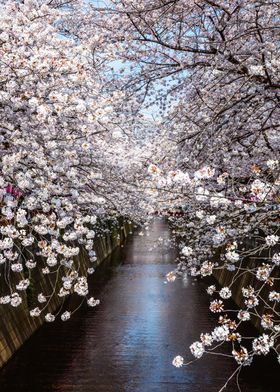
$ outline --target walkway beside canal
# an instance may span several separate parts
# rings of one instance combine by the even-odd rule
[[[130,237],[125,247],[114,254],[102,271],[97,273],[94,283],[102,304],[96,309],[84,308],[65,324],[59,321],[52,325],[44,325],[15,356],[0,373],[0,392],[217,392],[234,369],[234,362],[220,358],[207,357],[186,368],[176,369],[171,363],[174,356],[180,354],[192,359],[188,346],[199,337],[200,332],[210,331],[215,322],[207,310],[209,305],[208,298],[204,293],[204,284],[190,281],[184,282],[177,280],[173,283],[165,284],[165,274],[174,268],[175,253],[164,246],[154,247],[160,236],[165,243],[169,236],[169,230],[165,221],[156,218],[151,228],[150,236],[135,234]],[[271,392],[276,390],[264,380],[249,374],[244,378],[240,378],[245,392]],[[228,392],[237,392],[234,382],[229,388]],[[268,379],[269,370],[265,369]]]

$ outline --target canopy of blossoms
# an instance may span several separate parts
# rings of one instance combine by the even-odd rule
[[[137,222],[149,219],[154,212],[180,206],[182,216],[170,218],[175,238],[181,246],[177,269],[166,276],[169,281],[189,275],[204,278],[223,270],[232,277],[226,287],[211,286],[206,290],[211,297],[210,311],[219,315],[216,329],[201,334],[200,339],[191,345],[190,350],[196,359],[209,352],[218,354],[222,342],[231,342],[231,354],[237,364],[236,374],[257,356],[279,351],[280,319],[279,250],[280,152],[279,109],[280,70],[279,53],[279,2],[239,0],[170,0],[112,0],[97,7],[95,2],[27,0],[3,2],[0,13],[1,149],[1,260],[9,291],[0,298],[1,303],[16,306],[21,304],[21,291],[28,287],[29,279],[16,280],[16,285],[9,284],[12,273],[20,277],[25,269],[40,268],[46,274],[63,270],[53,295],[66,296],[72,292],[86,298],[88,294],[87,281],[73,266],[73,259],[84,246],[93,262],[96,258],[93,248],[94,228],[98,220],[121,215]],[[257,319],[260,325],[260,335],[250,338],[243,334],[242,324],[251,319]],[[49,298],[41,293],[38,307],[32,310],[32,315],[39,315],[47,306]],[[230,301],[234,290],[239,290],[243,305],[233,311]],[[251,285],[240,286],[244,274],[251,276]],[[181,366],[187,362],[180,355],[174,359],[174,366]],[[44,260],[43,265],[36,265],[37,254]],[[89,305],[96,305],[96,300],[87,297]],[[46,319],[53,322],[54,316],[47,314]]]
[[[95,65],[91,45],[80,40],[71,33],[66,34],[62,23],[74,13],[73,8],[61,7],[59,2],[33,1],[12,1],[2,4],[0,10],[0,70],[1,162],[0,185],[1,215],[0,264],[2,279],[0,304],[17,307],[23,302],[23,293],[27,290],[36,271],[57,276],[52,293],[38,293],[38,304],[29,314],[35,317],[45,313],[53,296],[65,297],[73,292],[85,299],[88,295],[87,276],[82,276],[73,260],[77,259],[82,246],[87,252],[94,267],[96,256],[93,248],[96,224],[108,219],[115,219],[119,216],[128,217],[133,207],[133,220],[140,221],[149,203],[149,194],[143,196],[139,190],[149,174],[143,168],[153,152],[142,133],[148,125],[148,121],[131,113],[128,118],[117,109],[118,101],[120,108],[124,93],[120,92],[110,93],[106,90],[106,81]],[[54,321],[54,315],[46,313],[46,321]],[[88,297],[88,304],[95,305],[94,299]],[[60,316],[68,319],[69,311]],[[89,275],[95,268],[88,268]]]
[[[196,359],[208,352],[216,353],[223,342],[232,342],[232,357],[237,361],[237,375],[243,366],[249,365],[255,356],[266,355],[272,350],[279,351],[279,304],[280,300],[279,283],[279,199],[280,171],[279,92],[280,85],[279,38],[279,2],[259,1],[184,1],[122,1],[110,1],[102,10],[93,9],[97,18],[92,24],[100,33],[99,49],[106,55],[105,38],[115,36],[107,54],[107,60],[117,59],[123,63],[123,86],[146,108],[157,106],[162,115],[161,158],[150,162],[149,171],[158,203],[163,208],[182,207],[181,217],[170,218],[177,238],[181,244],[181,253],[177,269],[166,276],[169,281],[188,275],[205,277],[221,270],[232,276],[228,286],[219,288],[211,284],[207,291],[212,298],[209,309],[220,316],[215,330],[201,334],[200,339],[189,348]],[[259,320],[261,334],[253,338],[245,337],[240,327],[251,318]],[[242,307],[231,311],[232,290],[240,292]],[[250,285],[240,287],[244,275],[251,276]],[[185,363],[182,356],[174,358],[174,366],[181,366]]]

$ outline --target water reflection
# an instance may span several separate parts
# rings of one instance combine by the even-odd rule
[[[54,325],[44,325],[15,356],[0,374],[0,392],[184,392],[216,392],[222,386],[226,376],[234,370],[234,363],[230,360],[206,358],[185,369],[176,369],[171,364],[174,355],[188,353],[188,346],[198,338],[200,331],[209,331],[215,322],[206,310],[208,306],[208,299],[204,294],[203,284],[177,281],[171,284],[164,284],[164,275],[173,268],[174,252],[153,247],[159,236],[168,242],[169,232],[166,224],[163,220],[155,219],[149,237],[136,234],[130,238],[125,248],[120,248],[95,274],[93,285],[95,292],[101,300],[101,306],[96,309],[82,308],[76,316],[66,323],[58,322]],[[272,384],[276,371],[269,363],[260,371],[260,366],[250,370],[240,379],[244,392],[271,392],[277,390]],[[228,388],[228,392],[237,392],[236,386],[233,382]]]

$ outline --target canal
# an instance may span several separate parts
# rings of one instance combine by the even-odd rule
[[[98,308],[90,309],[83,307],[66,323],[58,321],[54,324],[46,324],[25,344],[0,372],[0,392],[197,392],[218,392],[235,367],[233,360],[219,357],[208,356],[188,367],[177,369],[171,365],[173,357],[179,354],[184,355],[188,360],[192,359],[188,348],[191,343],[199,338],[200,332],[210,331],[216,321],[207,310],[209,305],[204,283],[177,280],[173,283],[165,283],[165,274],[174,268],[175,253],[165,246],[169,237],[169,231],[166,222],[160,219],[155,219],[149,232],[149,236],[136,232],[128,240],[125,246],[117,250],[96,272],[93,283],[94,293],[102,301]],[[268,358],[265,364],[259,363],[241,375],[240,384],[243,392],[273,392],[279,390],[275,385],[278,368]],[[236,384],[232,381],[226,391],[238,392]],[[155,246],[161,236],[161,246]]]

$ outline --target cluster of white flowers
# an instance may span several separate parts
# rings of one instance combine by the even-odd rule
[[[87,304],[91,307],[95,307],[100,304],[100,300],[98,299],[94,299],[96,298],[92,297],[87,300]]]
[[[274,323],[272,318],[274,316],[270,314],[263,314],[261,320],[261,326],[265,329],[273,329]]]
[[[277,244],[279,240],[279,236],[277,235],[270,235],[265,238],[265,239],[267,246],[271,247],[276,245]]]
[[[74,290],[78,295],[82,296],[86,296],[88,293],[88,287],[87,278],[85,277],[79,277],[77,280],[77,281],[74,286]]]
[[[222,325],[222,326],[215,327],[215,328],[212,333],[212,336],[214,340],[218,342],[227,340],[230,332],[228,327],[226,325]]]
[[[258,355],[267,355],[272,347],[274,346],[274,339],[270,337],[266,334],[264,334],[259,337],[253,340],[253,344],[252,347],[254,352]]]
[[[201,266],[200,271],[201,276],[205,276],[212,275],[214,264],[211,262],[206,261],[204,262],[203,262]]]
[[[194,173],[194,177],[200,180],[203,179],[207,179],[212,178],[215,174],[215,169],[208,166],[205,166]]]
[[[213,225],[215,223],[216,219],[216,215],[210,215],[206,217],[206,220],[209,225]]]
[[[7,296],[0,297],[0,304],[9,304],[11,301],[11,296],[9,295],[5,295]]]
[[[187,257],[192,255],[193,253],[193,249],[190,247],[185,246],[185,247],[182,248],[181,253],[183,256]]]
[[[280,302],[280,292],[272,291],[269,294],[269,300],[271,301]]]
[[[239,261],[240,257],[238,253],[234,251],[230,251],[226,253],[225,256],[228,261],[232,263],[235,263]]]
[[[212,285],[207,288],[207,292],[209,295],[213,295],[216,290],[216,286],[214,285]]]
[[[213,340],[214,340],[212,335],[208,333],[203,334],[203,332],[200,336],[201,342],[202,342],[204,346],[211,346],[213,342]]]
[[[184,363],[184,359],[183,357],[178,355],[178,356],[175,357],[172,362],[173,366],[177,367],[178,368],[182,367]]]
[[[238,313],[237,317],[242,321],[246,321],[250,320],[251,316],[250,318],[250,314],[249,312],[244,310],[240,310]]]
[[[37,307],[29,311],[31,317],[39,317],[41,313],[41,309],[40,311],[39,307]]]
[[[66,311],[62,313],[61,316],[61,320],[64,321],[68,321],[66,320],[70,319],[71,315],[71,312],[67,311]]]
[[[271,189],[271,186],[268,184],[264,182],[259,179],[257,179],[253,181],[251,185],[251,193],[255,196],[256,200],[258,200],[262,201],[266,198],[267,198]]]
[[[25,280],[21,280],[16,286],[16,289],[20,291],[23,291],[27,289],[27,288],[30,284],[30,283],[29,279],[23,279]]]
[[[194,342],[190,347],[190,350],[193,355],[197,358],[201,358],[205,351],[205,350],[204,346],[202,342],[196,341],[198,342]]]
[[[246,288],[243,287],[242,289],[242,293],[245,298],[245,304],[248,308],[252,308],[256,307],[259,303],[259,299],[258,299],[254,289],[252,286],[250,286]]]
[[[172,271],[166,274],[166,278],[168,282],[173,282],[175,281],[177,276],[176,273],[177,272]]]
[[[220,291],[219,294],[221,298],[226,299],[230,298],[232,295],[232,294],[231,290],[227,287],[223,287]]]
[[[211,312],[215,313],[219,313],[223,311],[224,310],[224,306],[223,301],[219,300],[215,300],[211,302],[209,308],[211,311]]]
[[[241,346],[240,345],[240,349],[237,351],[238,350],[233,350],[232,353],[233,356],[237,363],[237,364],[242,365],[250,365],[251,363],[248,351],[245,347]]]
[[[45,316],[45,320],[48,322],[54,322],[55,320],[55,316],[53,314],[49,313],[48,312]]]
[[[274,170],[278,168],[279,164],[279,160],[268,160],[266,163],[268,167],[272,170]]]
[[[280,266],[280,253],[275,253],[272,258],[272,262],[277,266]]]
[[[263,281],[267,281],[267,280],[270,276],[272,270],[270,265],[266,264],[264,264],[258,268],[257,271],[256,276],[258,280]]]
[[[44,294],[42,293],[40,293],[37,298],[39,303],[45,303],[47,300]]]

